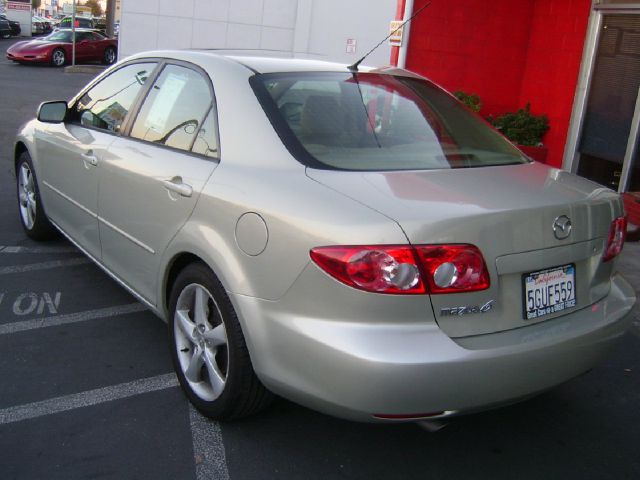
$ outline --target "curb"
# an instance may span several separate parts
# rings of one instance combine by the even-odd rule
[[[106,66],[92,65],[77,65],[73,66],[68,66],[64,68],[64,73],[90,73],[95,74],[100,73],[106,69]]]

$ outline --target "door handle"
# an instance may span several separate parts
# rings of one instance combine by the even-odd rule
[[[81,154],[82,157],[85,164],[85,166],[91,165],[92,166],[97,166],[98,162],[98,158],[94,155],[93,155],[92,151],[89,151],[89,152]]]
[[[193,193],[193,188],[189,185],[182,182],[182,177],[176,176],[168,180],[164,180],[163,183],[164,187],[168,190],[179,194],[184,197],[191,197]]]

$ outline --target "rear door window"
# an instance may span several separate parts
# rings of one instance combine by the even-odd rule
[[[211,119],[211,128],[202,127],[213,104],[213,98],[209,83],[202,74],[191,69],[177,65],[167,65],[157,79],[148,94],[133,125],[130,136],[141,140],[182,150],[190,151],[198,137],[198,133],[204,128],[204,139],[209,138],[209,148],[198,142],[199,153],[217,151],[214,138],[208,137],[215,130]]]

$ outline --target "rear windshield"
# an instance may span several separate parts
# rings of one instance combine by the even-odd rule
[[[305,73],[296,73],[255,75],[251,80],[251,84],[276,131],[291,153],[305,165],[320,168],[375,171],[382,170],[411,170],[465,168],[525,163],[529,161],[520,152],[487,124],[452,97],[428,81],[419,79],[371,73]]]

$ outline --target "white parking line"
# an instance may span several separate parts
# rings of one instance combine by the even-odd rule
[[[74,266],[90,263],[91,261],[89,258],[84,257],[80,258],[76,258],[65,260],[60,260],[38,263],[33,264],[17,265],[0,267],[0,275],[20,273],[50,269],[63,267]]]
[[[146,393],[174,387],[178,385],[178,381],[174,373],[171,373],[106,387],[32,403],[7,408],[0,410],[0,424],[8,424],[85,407]]]
[[[81,322],[96,319],[137,312],[146,310],[146,307],[139,303],[130,304],[68,314],[51,316],[29,320],[4,324],[0,324],[0,335],[12,334],[19,332],[41,328]]]
[[[21,253],[38,254],[42,253],[46,254],[67,253],[79,253],[78,249],[72,246],[44,247],[33,247],[11,246],[0,246],[0,253],[7,254],[17,254]]]
[[[205,417],[201,414],[189,403],[190,415],[190,420],[194,453],[196,466],[196,475],[198,480],[212,479],[221,480],[229,480],[229,475],[226,460],[225,450],[219,423],[213,421]]]

